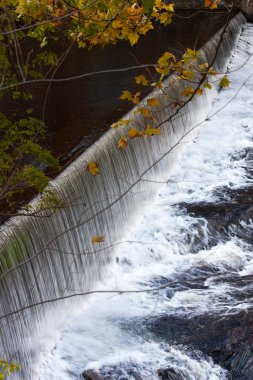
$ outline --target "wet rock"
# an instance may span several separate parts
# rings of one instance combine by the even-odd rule
[[[178,371],[174,368],[168,368],[164,369],[159,369],[158,372],[159,379],[164,380],[185,380],[186,378],[184,373]]]
[[[146,380],[141,374],[141,370],[137,363],[131,362],[121,362],[114,364],[107,364],[102,366],[98,369],[91,369],[85,370],[82,374],[83,379],[88,380],[130,380],[128,379],[135,380]]]
[[[103,377],[99,374],[99,372],[98,374],[96,370],[87,370],[82,373],[82,377],[86,380],[102,380],[105,378]]]
[[[153,335],[157,339],[165,341],[170,344],[181,344],[196,349],[213,358],[214,362],[220,365],[231,373],[232,379],[239,380],[252,380],[253,368],[253,309],[249,310],[242,310],[237,313],[225,315],[211,315],[207,314],[188,318],[175,315],[163,315],[146,321],[146,327]]]

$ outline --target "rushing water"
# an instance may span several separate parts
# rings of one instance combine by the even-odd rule
[[[107,287],[115,284],[115,278],[110,285],[110,276],[106,270],[110,262],[115,260],[113,253],[114,245],[125,247],[121,242],[126,231],[136,224],[140,224],[139,213],[143,211],[144,206],[149,204],[160,187],[156,181],[166,181],[177,164],[182,150],[197,131],[195,127],[205,119],[216,91],[205,90],[203,96],[196,97],[184,108],[184,112],[172,122],[167,122],[172,111],[165,96],[160,92],[156,94],[162,103],[156,114],[157,121],[162,123],[161,135],[143,139],[141,144],[135,139],[124,151],[118,151],[117,142],[133,126],[143,127],[144,123],[142,116],[134,114],[134,110],[127,115],[131,120],[126,129],[111,129],[52,182],[53,189],[64,203],[64,207],[56,210],[37,211],[41,201],[39,196],[30,205],[30,210],[36,211],[34,216],[20,216],[12,218],[1,228],[0,243],[1,256],[0,297],[1,357],[6,357],[22,364],[22,370],[14,378],[29,380],[39,377],[34,372],[39,357],[59,339],[59,335],[69,318],[77,314],[88,300],[76,295],[91,291],[100,279],[107,278]],[[144,347],[143,337],[159,333],[155,321],[149,324],[149,330],[145,327],[147,323],[142,322],[143,308],[150,314],[149,300],[155,297],[157,305],[157,293],[153,296],[150,292],[147,297],[140,294],[142,307],[135,306],[137,315],[132,314],[133,322],[121,315],[112,312],[113,302],[110,308],[109,319],[114,320],[115,339],[113,344],[107,342],[107,347],[113,356],[113,350],[121,347],[120,341],[127,341],[135,347],[136,339],[130,330],[134,326],[140,333],[138,343]],[[156,258],[157,251],[149,248],[149,255],[133,255],[137,260],[136,264],[131,264],[131,259],[119,257],[112,270],[121,274],[118,283],[124,279],[128,267],[137,272],[135,279],[143,273],[148,278],[139,277],[139,281],[147,286],[164,281],[152,272],[152,276],[148,276],[149,269],[142,267],[145,261],[153,260],[151,267],[155,269],[155,263],[166,271],[167,277],[173,268]],[[245,19],[239,13],[230,23],[222,41],[214,67],[221,71],[226,65]],[[220,31],[201,49],[201,55],[204,61],[211,60],[221,36]],[[94,160],[100,165],[101,171],[100,176],[92,177],[86,169],[89,162]],[[132,241],[139,241],[132,247],[136,254],[148,241],[143,231],[143,239],[135,237]],[[105,241],[96,249],[91,241],[94,235],[105,236]],[[180,97],[181,89],[171,86],[169,96]],[[78,358],[80,368],[71,370],[76,376],[87,363]],[[99,352],[93,347],[92,338],[87,349],[91,355]],[[136,285],[130,281],[131,276],[125,278],[124,283],[133,289]],[[147,363],[142,362],[147,371],[155,371]],[[103,334],[112,329],[112,324],[107,324],[107,330],[102,327]],[[99,316],[99,308],[95,306],[93,314]],[[165,253],[159,248],[158,256],[162,258]],[[173,84],[173,77],[169,77],[166,84]],[[56,364],[54,373],[57,377],[59,372]],[[53,368],[49,363],[45,368],[49,371]],[[94,322],[98,332],[99,319]],[[137,305],[134,296],[130,302]],[[183,239],[180,245],[183,249],[185,244]],[[153,247],[160,242],[150,242]],[[101,322],[106,319],[101,312]],[[105,347],[101,346],[101,350],[106,354]],[[179,235],[183,238],[183,228]],[[116,269],[123,263],[122,269]],[[108,340],[114,341],[108,334]],[[99,306],[104,303],[100,299]],[[107,301],[105,307],[109,310]],[[130,253],[127,247],[126,254]],[[65,376],[71,376],[70,372]]]
[[[251,324],[253,291],[252,286],[253,264],[252,235],[253,231],[252,200],[253,106],[253,25],[248,25],[243,31],[229,66],[231,86],[221,92],[210,112],[208,120],[203,123],[196,138],[188,141],[183,157],[167,180],[167,184],[157,183],[159,194],[135,219],[122,238],[113,263],[107,271],[104,281],[96,288],[120,293],[96,294],[87,301],[86,309],[69,322],[52,351],[42,353],[39,374],[41,380],[65,380],[75,379],[86,369],[87,380],[91,374],[99,374],[108,380],[161,379],[213,380],[230,379],[229,371],[233,379],[252,380],[252,343],[248,344],[248,331],[252,331]],[[143,292],[153,287],[154,292]],[[138,293],[123,293],[127,290]]]

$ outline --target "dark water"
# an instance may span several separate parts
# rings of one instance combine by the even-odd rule
[[[136,70],[123,73],[105,74],[52,85],[49,95],[46,110],[46,122],[48,129],[48,145],[57,156],[61,156],[65,162],[79,154],[107,130],[112,123],[122,117],[129,108],[128,104],[118,99],[123,89],[135,90],[134,76],[143,72],[143,70]],[[138,64],[155,63],[163,51],[170,50],[178,57],[183,53],[186,47],[199,48],[223,25],[226,16],[223,12],[215,13],[201,12],[189,13],[189,11],[181,12],[174,19],[172,24],[166,28],[160,27],[141,39],[137,46],[131,47],[126,43],[120,43],[116,46],[109,46],[103,49],[96,48],[90,51],[74,48],[57,74],[57,78],[62,78],[100,70],[122,68]],[[38,88],[36,99],[38,113],[41,113],[41,105],[43,101],[41,97],[42,91]]]

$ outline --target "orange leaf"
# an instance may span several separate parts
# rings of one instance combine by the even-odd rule
[[[118,148],[123,149],[125,149],[126,148],[128,144],[128,140],[127,137],[123,137],[119,140],[118,144]]]
[[[158,99],[154,98],[151,98],[147,100],[147,102],[150,107],[154,107],[160,104],[160,101]]]
[[[144,134],[143,133],[142,131],[138,131],[134,128],[133,128],[129,130],[128,135],[128,136],[132,139],[136,137],[140,137]]]
[[[90,162],[87,166],[87,171],[93,176],[95,176],[99,174],[100,173],[100,169],[96,162]]]

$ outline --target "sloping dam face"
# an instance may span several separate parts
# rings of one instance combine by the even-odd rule
[[[81,294],[91,291],[97,280],[102,277],[106,266],[112,258],[113,248],[121,239],[124,231],[134,218],[139,209],[144,207],[145,202],[150,202],[156,191],[156,181],[167,181],[173,167],[178,161],[183,147],[207,115],[216,92],[214,88],[205,92],[203,96],[196,96],[179,112],[171,118],[175,111],[169,107],[170,100],[161,93],[155,93],[161,104],[155,115],[161,130],[161,135],[139,140],[135,138],[125,150],[118,150],[117,143],[132,127],[139,129],[144,128],[144,118],[132,111],[125,117],[131,120],[127,127],[110,130],[52,182],[52,187],[64,204],[63,208],[36,212],[42,201],[38,198],[31,203],[29,213],[34,212],[33,216],[20,216],[13,218],[1,229],[0,290],[1,296],[0,325],[1,352],[0,356],[21,363],[23,369],[12,378],[34,379],[34,364],[42,347],[52,342],[52,334],[63,326],[67,319],[81,307],[85,297]],[[220,30],[201,50],[202,62],[211,62],[216,53],[216,47],[220,45],[214,66],[215,70],[222,72],[225,68],[245,19],[242,14],[238,14],[230,22],[225,35]],[[179,100],[182,89],[173,87],[174,77],[168,77],[167,81],[168,95]],[[90,161],[95,161],[101,169],[100,175],[92,176],[85,170]],[[106,240],[97,247],[91,241],[93,236],[102,236]]]

